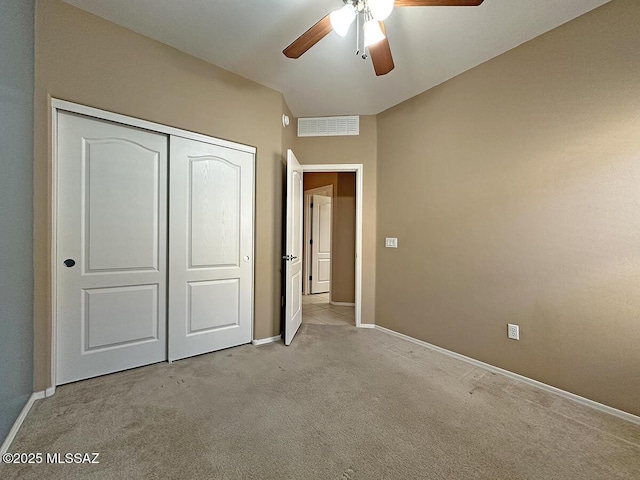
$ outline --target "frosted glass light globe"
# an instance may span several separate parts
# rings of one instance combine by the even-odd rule
[[[342,37],[346,36],[347,33],[351,24],[354,20],[356,16],[356,11],[352,4],[347,4],[338,10],[331,12],[330,17],[330,22],[335,32]]]
[[[394,0],[369,0],[368,3],[372,15],[375,20],[382,21],[388,17],[393,9],[394,5]]]

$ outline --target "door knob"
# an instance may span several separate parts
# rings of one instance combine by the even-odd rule
[[[283,260],[290,261],[298,258],[297,256],[289,255],[285,255],[281,258],[283,258]]]
[[[76,262],[72,259],[67,259],[63,262],[66,267],[70,268],[74,266]]]
[[[247,255],[243,257],[243,259],[245,262],[249,261],[250,257]]]

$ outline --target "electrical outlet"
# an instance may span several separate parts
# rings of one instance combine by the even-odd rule
[[[385,247],[388,248],[398,248],[397,243],[398,238],[392,238],[389,237],[385,238]]]
[[[508,324],[508,338],[510,339],[519,340],[519,326],[515,324]]]

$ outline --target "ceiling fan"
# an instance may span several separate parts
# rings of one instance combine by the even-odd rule
[[[298,58],[323,38],[332,30],[342,37],[346,36],[351,24],[356,20],[357,26],[356,43],[356,55],[361,55],[363,59],[367,58],[367,47],[377,76],[385,75],[395,68],[383,20],[387,18],[394,7],[433,6],[478,6],[485,0],[343,0],[345,5],[341,8],[326,15],[282,51],[289,58]],[[360,34],[361,27],[363,32],[361,49]]]

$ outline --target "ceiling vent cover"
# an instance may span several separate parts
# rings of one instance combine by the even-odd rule
[[[359,135],[359,116],[340,116],[338,117],[324,117],[302,118],[298,118],[298,137],[331,136],[338,136]]]

